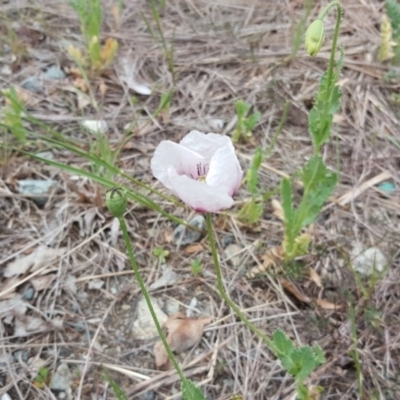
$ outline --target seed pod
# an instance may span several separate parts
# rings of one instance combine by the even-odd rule
[[[309,55],[316,56],[320,50],[323,44],[325,37],[324,28],[322,20],[318,19],[310,24],[305,34],[305,48]]]
[[[106,204],[109,210],[113,216],[119,218],[123,216],[125,212],[127,203],[126,194],[125,190],[121,188],[111,188],[106,193]]]

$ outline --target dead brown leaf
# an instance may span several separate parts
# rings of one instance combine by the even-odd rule
[[[199,252],[203,250],[203,248],[201,244],[197,243],[198,244],[193,244],[186,247],[185,249],[185,253],[188,254],[193,254]]]
[[[282,287],[290,293],[300,301],[306,303],[310,303],[311,299],[300,291],[300,289],[291,282],[285,279],[281,279],[280,281],[282,285]]]
[[[54,249],[46,246],[40,245],[30,254],[17,259],[7,265],[3,274],[7,278],[14,276],[23,274],[29,271],[35,271],[46,265],[50,264],[58,257],[65,253],[66,248],[58,248]]]
[[[166,339],[171,348],[172,351],[176,353],[180,353],[194,346],[202,338],[204,327],[210,323],[213,317],[205,317],[197,319],[188,318],[180,312],[177,313],[171,314],[168,319],[164,324],[164,326],[168,333]],[[156,368],[160,370],[167,370],[170,366],[168,357],[164,347],[161,341],[160,341],[155,344],[154,349]]]
[[[283,249],[281,246],[277,246],[270,249],[262,256],[263,264],[259,266],[254,267],[245,275],[250,279],[254,278],[256,275],[260,274],[277,265],[283,260]]]
[[[317,305],[323,309],[328,310],[339,310],[343,308],[343,305],[333,303],[327,300],[323,299],[316,299],[315,302],[316,300]]]
[[[35,291],[39,291],[47,289],[51,284],[56,277],[58,275],[54,274],[46,274],[48,275],[37,276],[33,277],[30,281],[30,282],[35,290]]]
[[[322,288],[322,282],[320,277],[316,271],[312,268],[310,266],[309,270],[309,274],[310,280],[314,282],[318,287]]]

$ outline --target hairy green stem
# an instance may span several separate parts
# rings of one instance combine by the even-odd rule
[[[217,279],[217,284],[218,290],[221,296],[228,305],[248,328],[259,337],[270,347],[272,342],[264,333],[248,320],[239,308],[229,297],[226,293],[223,282],[221,270],[219,262],[215,239],[213,231],[212,221],[211,214],[207,212],[206,217],[206,222],[209,240],[212,253],[213,261],[216,273]]]
[[[180,367],[170,347],[169,346],[161,326],[156,315],[147,290],[138,268],[130,240],[128,232],[126,223],[124,217],[118,218],[121,228],[131,264],[133,270],[137,281],[140,287],[152,317],[161,340],[165,348],[169,358],[173,365],[182,383],[186,380]]]
[[[335,55],[339,33],[340,23],[341,23],[343,10],[341,5],[339,1],[333,1],[326,6],[319,15],[318,19],[322,20],[324,18],[331,8],[336,7],[337,9],[337,15],[330,57],[327,80],[329,94],[329,98],[326,103],[324,113],[322,117],[321,124],[320,126],[323,133],[329,111],[331,106],[331,102],[333,90],[332,80],[333,72],[335,64]],[[314,155],[318,155],[321,146],[316,146]]]

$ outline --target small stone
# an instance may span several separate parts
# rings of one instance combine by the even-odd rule
[[[189,229],[182,225],[179,225],[174,231],[173,238],[174,244],[179,245],[186,245],[197,241],[201,236],[201,232],[195,230]],[[205,218],[201,215],[197,215],[187,223],[201,231],[205,230]]]
[[[234,243],[235,241],[235,239],[233,235],[224,235],[223,240],[223,247],[225,248]]]
[[[4,64],[0,69],[0,74],[3,75],[10,76],[12,74],[12,70],[11,68],[8,64]]]
[[[166,265],[162,265],[161,268],[163,272],[162,276],[156,281],[152,283],[149,287],[150,290],[156,290],[163,287],[171,286],[177,281],[178,277],[176,273],[168,266]]]
[[[18,190],[21,195],[32,196],[36,196],[31,198],[37,205],[42,206],[47,202],[47,194],[50,188],[58,182],[54,180],[43,180],[27,179],[25,180],[21,180],[18,182],[19,186],[18,185]]]
[[[138,303],[137,308],[137,318],[134,322],[133,327],[133,335],[135,339],[144,340],[148,340],[158,336],[158,332],[155,325],[149,310],[146,302],[143,297]],[[168,318],[166,314],[162,310],[157,299],[151,297],[150,300],[154,308],[154,310],[160,324],[162,325]]]
[[[49,67],[43,74],[46,79],[55,80],[61,80],[65,79],[66,76],[62,69],[54,65],[50,67]]]
[[[35,76],[31,76],[23,81],[20,85],[22,88],[28,90],[32,92],[39,92],[42,88],[42,82]]]
[[[28,361],[29,357],[29,352],[26,350],[17,350],[13,352],[12,355],[14,359],[17,363],[21,361],[25,363]]]
[[[138,400],[154,400],[155,396],[155,393],[152,391],[145,391],[147,392],[143,394],[138,397]]]
[[[29,301],[33,299],[35,292],[34,288],[30,286],[25,289],[22,296],[25,300]]]
[[[177,300],[173,299],[169,299],[166,301],[165,308],[165,309],[168,315],[170,315],[176,313],[180,311],[180,304]]]
[[[369,276],[375,271],[381,273],[387,264],[387,260],[381,250],[376,247],[371,247],[366,249],[359,243],[355,243],[352,250],[351,255],[354,270],[364,275]]]
[[[58,393],[63,392],[65,393],[65,399],[72,400],[72,391],[71,387],[72,381],[72,375],[67,364],[61,363],[52,377],[49,386],[51,390]]]
[[[106,121],[104,120],[85,120],[81,122],[81,126],[90,132],[94,134],[104,134],[106,133],[108,129],[108,125]]]
[[[235,244],[229,244],[224,250],[222,254],[224,260],[228,262],[235,268],[239,267],[241,262],[242,250],[243,250],[239,245]]]

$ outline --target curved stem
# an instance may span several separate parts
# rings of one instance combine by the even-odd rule
[[[264,333],[248,320],[246,316],[242,312],[239,308],[229,297],[226,293],[223,282],[221,270],[219,262],[218,257],[212,223],[211,214],[207,212],[206,217],[206,221],[208,236],[212,253],[213,261],[217,278],[217,284],[218,290],[221,296],[228,305],[248,328],[265,342],[269,346],[271,346],[271,341]]]
[[[121,228],[131,264],[133,270],[137,281],[140,287],[152,317],[161,340],[165,348],[169,358],[178,374],[181,381],[182,382],[186,380],[172,351],[169,346],[161,326],[156,315],[147,290],[138,268],[128,233],[127,227],[124,217],[118,218]]]

